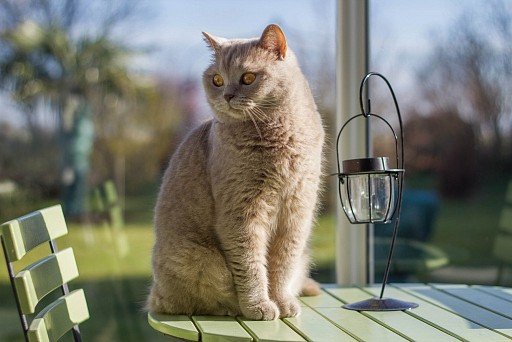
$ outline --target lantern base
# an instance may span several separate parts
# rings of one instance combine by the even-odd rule
[[[380,298],[377,297],[369,299],[349,304],[344,305],[343,308],[350,310],[361,311],[401,311],[411,309],[418,307],[418,304],[412,302],[408,302],[390,298]]]

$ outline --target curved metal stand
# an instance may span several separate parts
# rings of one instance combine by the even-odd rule
[[[418,307],[418,304],[410,302],[403,301],[391,298],[380,298],[377,297],[369,299],[349,304],[344,305],[343,308],[351,310],[360,311],[399,311],[406,310]]]
[[[364,78],[361,83],[359,97],[361,110],[362,114],[357,115],[349,119],[343,126],[338,135],[336,149],[338,153],[338,145],[341,133],[344,127],[353,119],[362,115],[365,119],[369,119],[371,116],[375,116],[383,120],[393,132],[395,139],[395,145],[397,168],[404,170],[403,126],[399,106],[395,94],[388,80],[383,75],[373,72],[369,72]],[[361,311],[392,311],[405,310],[417,307],[419,305],[415,303],[406,302],[390,298],[383,298],[385,287],[387,283],[389,274],[391,261],[397,236],[401,210],[403,185],[403,173],[398,180],[398,201],[396,210],[396,214],[391,243],[379,298],[378,297],[342,306],[347,309]],[[371,103],[369,98],[367,98],[368,109],[366,111],[363,104],[363,93],[364,87],[371,76],[377,76],[384,80],[389,89],[393,99],[399,121],[400,135],[400,158],[398,154],[398,146],[396,134],[387,121],[378,115],[370,113],[371,108]],[[337,152],[338,164],[338,174],[340,173],[339,156]]]

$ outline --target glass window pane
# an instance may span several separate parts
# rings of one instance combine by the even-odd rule
[[[510,228],[511,218],[506,216],[511,204],[506,194],[512,183],[510,143],[512,139],[510,103],[511,76],[510,41],[512,37],[512,6],[506,1],[489,2],[483,1],[389,1],[371,0],[370,5],[370,58],[371,70],[378,71],[388,77],[396,92],[404,120],[405,148],[405,185],[397,248],[392,264],[390,280],[479,284],[511,284],[510,260],[504,250],[512,246],[504,242]],[[397,127],[392,101],[386,89],[376,82],[371,85],[372,110],[381,113]],[[375,227],[376,281],[381,279],[389,244],[391,225]],[[373,147],[376,155],[394,155],[394,145],[388,133],[376,124],[373,128]]]
[[[229,38],[259,37],[266,25],[277,22],[285,31],[289,47],[293,49],[308,80],[326,127],[332,122],[335,95],[334,66],[335,0],[323,1],[320,7],[317,1],[258,1],[236,5],[231,1],[98,1],[48,2],[34,1],[1,1],[0,9],[0,222],[58,203],[63,205],[70,233],[57,241],[59,248],[73,247],[81,276],[70,283],[70,288],[84,288],[91,316],[81,327],[85,340],[116,341],[144,341],[166,339],[148,325],[143,309],[151,280],[151,255],[154,242],[153,229],[153,212],[162,176],[172,154],[189,131],[212,116],[202,86],[202,74],[212,55],[203,40],[201,30]],[[311,241],[315,279],[327,282],[334,282],[334,205],[326,199],[334,197],[328,189],[320,200],[319,215]],[[5,267],[0,259],[0,340],[22,340],[22,335]],[[16,271],[48,252],[45,245],[32,253],[27,260],[15,265]]]

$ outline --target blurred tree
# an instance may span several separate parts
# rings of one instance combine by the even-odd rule
[[[101,98],[94,102],[96,106],[95,112],[100,113],[94,117],[96,129],[95,150],[95,180],[101,180],[109,176],[114,178],[118,187],[118,192],[122,195],[126,193],[137,194],[147,190],[147,185],[153,185],[160,175],[162,162],[167,164],[170,155],[178,142],[175,138],[179,133],[183,133],[180,123],[187,114],[184,104],[183,84],[177,80],[133,77],[133,82],[139,85],[138,90],[129,97],[119,97],[112,94],[105,96],[97,95]]]
[[[432,113],[428,116],[413,115],[405,124],[404,128],[406,145],[405,146],[405,158],[407,162],[407,173],[436,174],[438,182],[437,186],[440,193],[443,197],[454,198],[465,198],[471,195],[476,188],[478,178],[476,140],[474,126],[462,120],[456,111],[446,110]]]
[[[60,1],[40,0],[16,2],[3,0],[0,4],[0,17],[4,20],[0,38],[0,43],[3,51],[0,55],[0,81],[19,103],[23,104],[28,126],[33,133],[36,129],[34,115],[35,107],[43,101],[56,113],[61,144],[62,180],[64,207],[67,215],[78,217],[85,213],[85,197],[88,191],[87,184],[94,133],[93,117],[91,104],[100,96],[115,96],[119,98],[128,98],[136,91],[137,85],[132,81],[126,64],[127,48],[109,37],[113,24],[128,14],[130,1],[123,6],[115,8],[109,3],[94,2],[95,6],[102,3],[106,10],[97,12],[96,18],[102,18],[95,35],[77,34],[76,26],[78,26],[87,2],[72,0]]]
[[[480,8],[478,13],[467,12],[457,20],[445,38],[441,37],[435,45],[433,52],[427,59],[418,76],[426,99],[430,107],[421,114],[450,112],[458,115],[474,127],[480,154],[499,168],[511,167],[512,155],[509,148],[505,148],[505,142],[512,137],[511,117],[512,105],[510,94],[512,90],[512,44],[512,2],[492,1]]]

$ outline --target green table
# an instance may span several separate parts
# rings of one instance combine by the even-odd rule
[[[197,341],[401,341],[409,340],[422,341],[454,341],[458,340],[481,341],[512,341],[512,289],[500,287],[430,284],[394,284],[386,287],[386,296],[418,303],[419,307],[410,311],[386,312],[356,312],[340,308],[345,303],[359,301],[378,294],[380,287],[337,287],[325,285],[322,295],[302,298],[302,313],[299,317],[270,321],[253,321],[242,318],[202,316],[176,316],[148,314],[149,324],[158,331],[174,338]]]

